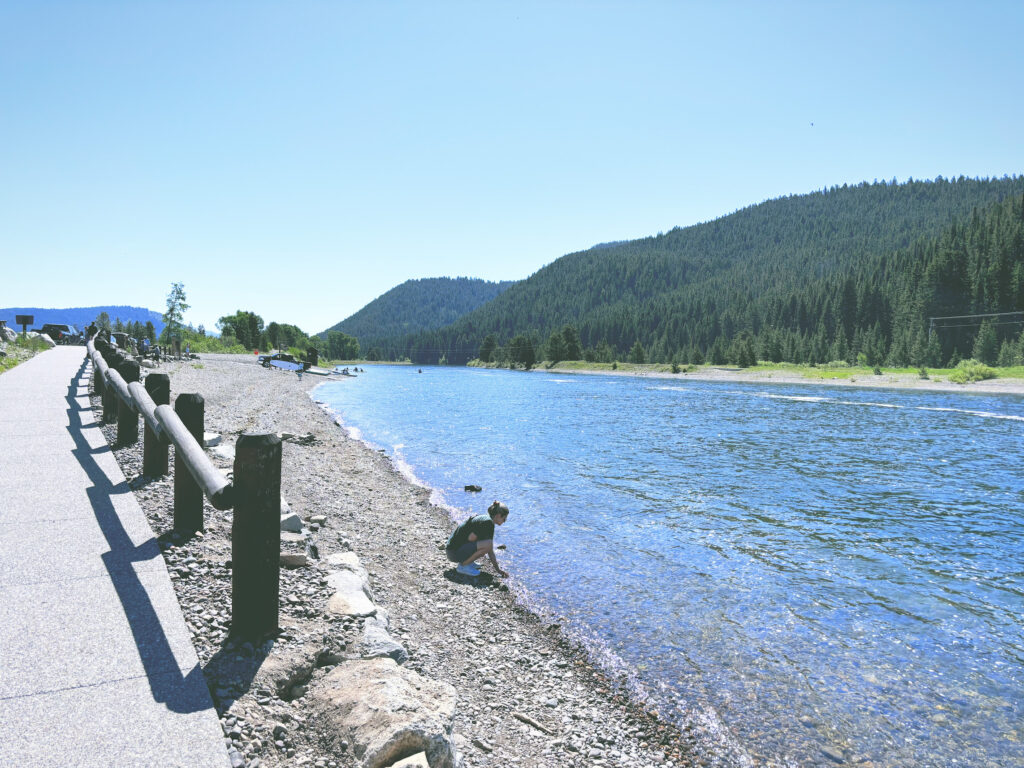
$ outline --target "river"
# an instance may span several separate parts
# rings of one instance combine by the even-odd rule
[[[749,384],[435,367],[371,366],[356,377],[325,383],[314,392],[352,434],[387,453],[409,478],[430,488],[456,519],[483,512],[492,498],[506,501],[512,513],[496,538],[508,547],[500,555],[521,598],[584,643],[595,659],[669,719],[706,729],[718,740],[746,751],[754,765],[1024,766],[1024,398],[937,392],[853,389],[821,385]],[[467,483],[483,486],[483,494],[466,493]]]

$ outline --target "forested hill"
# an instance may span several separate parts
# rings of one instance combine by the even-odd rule
[[[437,329],[449,325],[467,313],[494,299],[512,285],[514,281],[492,282],[467,277],[449,278],[443,277],[409,280],[388,291],[346,319],[317,335],[326,338],[329,331],[340,331],[356,338],[364,352],[374,348],[383,340],[398,336]]]
[[[884,304],[900,278],[887,258],[910,251],[920,240],[932,240],[984,215],[994,203],[1024,194],[1024,176],[989,180],[967,179],[861,184],[768,201],[703,224],[672,230],[664,235],[600,247],[562,257],[448,327],[377,342],[384,356],[428,363],[443,357],[454,364],[476,357],[485,338],[492,333],[501,354],[518,335],[517,346],[528,340],[541,360],[551,334],[570,324],[578,331],[580,343],[594,359],[626,359],[639,343],[647,360],[687,362],[694,358],[724,362],[728,351],[744,333],[755,347],[776,333],[786,359],[815,362],[834,351],[837,312],[853,312],[854,324],[843,324],[844,343],[837,350],[853,357],[867,327],[873,335],[873,355],[887,354],[892,345],[893,306]],[[943,302],[943,307],[979,308],[963,284],[963,293]],[[987,303],[982,311],[1024,309],[1022,291],[1017,290],[1007,307]],[[841,309],[825,296],[838,280],[846,288]],[[881,270],[882,278],[868,280],[868,269]]]

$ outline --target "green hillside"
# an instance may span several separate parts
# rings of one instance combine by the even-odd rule
[[[339,331],[357,339],[364,352],[379,346],[389,338],[437,329],[451,324],[467,313],[492,300],[512,285],[513,281],[493,282],[464,277],[442,278],[409,280],[383,294],[354,314],[318,335],[326,339],[329,331]]]
[[[539,360],[552,333],[572,324],[591,359],[626,359],[640,347],[647,361],[728,361],[738,344],[748,343],[755,356],[764,353],[796,362],[825,362],[835,354],[849,359],[866,350],[874,360],[889,357],[894,337],[909,334],[910,317],[899,292],[926,251],[945,239],[963,240],[971,221],[979,229],[994,203],[1024,195],[1024,176],[989,180],[967,179],[861,184],[771,200],[709,222],[626,243],[608,245],[564,256],[450,325],[436,330],[378,340],[383,356],[427,363],[443,358],[454,364],[476,357],[485,338],[492,334],[500,352],[529,341]],[[1019,283],[1021,255],[1005,232],[1014,216],[1011,206],[1002,209],[997,242],[1008,242],[1002,274],[1007,288],[1003,293],[982,293],[962,280],[931,304],[918,296],[912,323],[916,335],[926,313],[941,306],[944,315],[1024,309],[1024,292]]]

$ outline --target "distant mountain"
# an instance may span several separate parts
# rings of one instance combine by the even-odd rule
[[[884,360],[894,345],[894,286],[902,277],[889,272],[894,255],[941,236],[959,244],[963,238],[956,226],[978,221],[971,231],[981,232],[990,208],[1015,197],[1018,207],[1024,190],[1024,175],[1004,178],[862,183],[780,198],[751,206],[712,221],[637,240],[600,246],[563,256],[449,326],[379,340],[382,358],[461,364],[477,355],[486,336],[493,334],[499,349],[531,343],[542,360],[550,335],[571,323],[583,348],[599,359],[628,359],[637,353],[653,361],[727,361],[729,348],[746,337],[760,354],[781,344],[781,358],[805,363],[847,358],[868,349],[868,359]],[[965,278],[955,285],[956,295],[917,311],[913,335],[921,336],[920,318],[929,316],[1024,310],[1021,253],[1010,247],[1004,259],[1008,266],[989,273],[1007,286],[1006,295],[982,301],[969,294],[975,283]],[[985,242],[1016,242],[1016,212],[1001,212],[999,235]],[[971,241],[964,246],[965,259],[987,259]],[[954,349],[962,356],[971,352],[964,340]],[[882,271],[881,280],[866,270]]]
[[[102,312],[106,312],[112,324],[119,319],[124,323],[140,322],[144,325],[148,321],[152,322],[158,335],[164,327],[162,314],[145,308],[128,306],[98,306],[92,307],[58,308],[20,307],[0,308],[0,320],[5,320],[8,326],[16,329],[15,315],[31,315],[35,318],[32,327],[37,328],[46,323],[64,323],[73,325],[82,330],[98,317]]]
[[[451,324],[467,313],[494,299],[512,285],[514,281],[492,282],[467,277],[449,278],[443,277],[409,280],[388,291],[351,316],[319,334],[326,339],[328,331],[340,331],[359,339],[361,349],[365,352],[375,347],[383,339],[437,329]]]

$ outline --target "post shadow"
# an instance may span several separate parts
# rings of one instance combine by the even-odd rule
[[[109,546],[109,551],[101,556],[128,621],[155,701],[163,703],[173,712],[190,713],[209,709],[210,700],[202,670],[198,662],[186,676],[182,674],[156,611],[144,586],[132,565],[162,557],[156,539],[152,537],[136,547],[124,528],[111,499],[111,495],[130,493],[127,483],[113,484],[96,462],[94,454],[109,449],[105,446],[95,449],[86,442],[83,430],[87,425],[83,424],[78,396],[79,379],[85,374],[87,359],[71,380],[67,395],[69,423],[68,430],[75,444],[72,452],[92,484],[86,491],[98,524]]]

